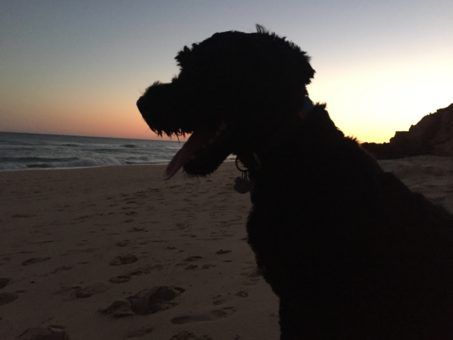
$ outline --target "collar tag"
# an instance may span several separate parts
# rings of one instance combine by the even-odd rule
[[[236,157],[235,164],[237,169],[241,172],[241,176],[235,178],[234,189],[237,193],[243,194],[249,192],[252,188],[252,184],[249,177],[249,169],[245,167],[245,168],[240,166],[239,164],[240,162],[239,157]]]

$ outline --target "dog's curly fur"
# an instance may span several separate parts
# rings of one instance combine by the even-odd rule
[[[256,255],[258,266],[266,280],[280,299],[281,339],[430,339],[439,340],[453,339],[453,296],[451,292],[453,281],[452,216],[420,195],[412,192],[393,175],[382,170],[375,160],[364,151],[354,139],[348,138],[333,124],[323,104],[310,107],[306,87],[314,73],[306,54],[287,40],[258,27],[257,33],[228,32],[218,33],[203,42],[185,48],[175,57],[182,71],[168,84],[154,83],[138,101],[138,106],[145,120],[154,131],[170,135],[192,133],[192,140],[175,162],[191,175],[208,175],[232,152],[248,167],[253,186],[251,197],[253,205],[247,224],[248,240]]]

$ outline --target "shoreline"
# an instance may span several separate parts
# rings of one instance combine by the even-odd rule
[[[0,169],[0,174],[6,172],[22,172],[22,171],[26,172],[39,171],[70,170],[91,169],[91,168],[95,169],[102,168],[111,168],[134,167],[151,167],[155,166],[159,167],[163,167],[169,164],[170,160],[163,162],[149,163],[127,164],[123,164],[101,165],[87,166],[65,167],[59,167],[37,168],[29,168],[7,169]],[[230,158],[230,156],[222,163],[229,163],[236,161]]]
[[[44,171],[52,171],[56,170],[58,171],[63,170],[61,171],[72,170],[92,169],[107,168],[118,168],[125,167],[146,166],[144,167],[152,166],[156,166],[161,167],[165,166],[170,162],[161,162],[157,163],[148,163],[136,164],[106,165],[85,166],[67,167],[63,167],[33,168],[29,168],[7,169],[0,169],[0,174],[6,172],[21,172]]]

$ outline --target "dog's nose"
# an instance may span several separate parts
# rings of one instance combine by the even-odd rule
[[[144,105],[143,102],[143,97],[141,97],[137,100],[136,105],[138,108],[141,113]]]

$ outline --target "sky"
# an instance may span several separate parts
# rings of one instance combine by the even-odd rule
[[[333,120],[340,129],[361,141],[385,142],[399,130],[406,130],[425,115],[453,103],[453,0],[383,0],[377,1],[341,0],[272,1],[244,0],[146,0],[83,0],[0,0],[0,131],[30,132],[137,138],[155,138],[140,116],[134,102],[155,81],[168,81],[179,72],[173,57],[183,46],[206,39],[216,32],[231,30],[253,32],[257,23],[297,44],[310,55],[316,74],[308,89],[312,100],[325,103]]]

